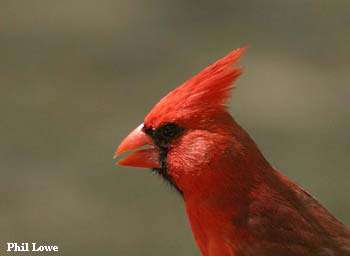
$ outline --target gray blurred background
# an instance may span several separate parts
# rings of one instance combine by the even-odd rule
[[[295,0],[275,1],[130,1],[110,0],[12,1],[0,0],[0,139],[0,256],[4,253],[5,242],[44,242],[58,245],[62,255],[198,255],[185,215],[182,200],[158,178],[146,170],[114,166],[112,157],[114,150],[123,137],[140,123],[147,112],[164,94],[210,63],[221,57],[234,48],[249,43],[250,49],[241,61],[246,71],[239,80],[230,105],[231,111],[240,124],[247,129],[259,145],[269,161],[312,193],[346,224],[350,225],[349,161],[350,137],[350,84],[349,66],[350,62],[350,1]]]

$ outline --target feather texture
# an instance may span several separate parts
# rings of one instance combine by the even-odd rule
[[[196,116],[215,111],[223,108],[226,101],[229,97],[234,81],[241,73],[241,69],[233,66],[241,55],[245,52],[245,48],[240,48],[231,52],[221,59],[206,68],[171,92],[155,105],[151,111],[146,117],[145,122],[148,126],[156,127],[160,126],[163,121],[172,122],[183,123],[190,118],[193,120]]]
[[[238,124],[229,113],[225,105],[235,80],[241,73],[241,69],[234,66],[245,49],[239,48],[208,67],[168,94],[157,104],[145,118],[143,129],[129,140],[129,147],[133,148],[136,138],[141,138],[145,141],[145,136],[151,136],[153,145],[148,156],[152,161],[138,159],[142,166],[147,167],[154,162],[153,153],[160,154],[159,158],[161,163],[158,172],[181,192],[194,236],[203,256],[350,256],[350,231],[308,193],[298,185],[291,181],[270,165],[248,133]]]

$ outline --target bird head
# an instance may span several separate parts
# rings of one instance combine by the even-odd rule
[[[127,151],[134,151],[118,162],[119,165],[148,168],[152,169],[161,175],[181,192],[189,188],[199,186],[201,178],[210,179],[209,169],[217,168],[232,148],[233,140],[232,140],[236,125],[228,111],[225,105],[235,80],[241,73],[241,69],[234,66],[238,59],[243,53],[246,48],[240,48],[231,52],[226,56],[209,66],[169,93],[156,104],[146,116],[143,122],[122,141],[115,153],[116,157]]]

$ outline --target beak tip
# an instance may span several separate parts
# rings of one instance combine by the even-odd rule
[[[124,166],[128,166],[148,168],[152,168],[159,165],[158,160],[158,152],[151,148],[152,149],[139,150],[128,156],[122,159],[118,159],[115,165]],[[141,124],[128,135],[121,143],[117,148],[114,154],[113,159],[117,158],[124,153],[128,151],[133,151],[143,146],[148,145],[152,145],[152,141],[142,130],[143,124]]]
[[[121,143],[117,148],[114,153],[114,156],[118,156],[125,152],[126,150],[125,151],[125,146],[123,144],[125,143]]]
[[[120,160],[116,162],[115,165],[118,166],[125,166],[127,165],[123,164],[123,160]]]
[[[113,159],[115,159],[121,155],[121,153],[119,149],[119,148],[114,152]]]

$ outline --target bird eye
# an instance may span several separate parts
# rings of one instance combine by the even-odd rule
[[[183,128],[182,128],[177,125],[173,123],[169,123],[165,124],[156,130],[154,135],[156,140],[161,144],[169,143],[172,139],[176,138],[183,130]]]
[[[174,137],[177,133],[178,132],[178,128],[177,125],[173,124],[170,123],[165,125],[160,128],[160,132],[162,136],[162,137],[166,138],[170,138]]]

